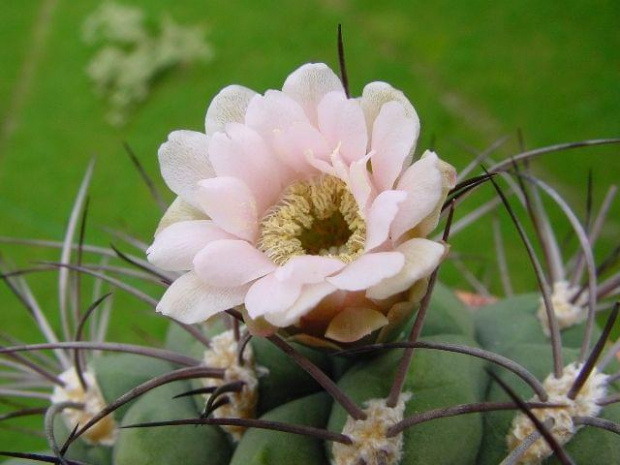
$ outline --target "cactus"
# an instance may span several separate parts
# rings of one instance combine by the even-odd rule
[[[609,206],[603,205],[594,227],[588,230],[552,188],[517,165],[546,153],[583,145],[601,145],[617,140],[590,141],[524,152],[494,165],[485,174],[462,181],[453,168],[430,152],[407,168],[419,127],[414,109],[400,92],[381,82],[368,85],[360,102],[347,99],[348,92],[325,65],[305,65],[286,81],[283,92],[257,97],[249,90],[231,86],[218,96],[207,114],[207,133],[174,133],[160,151],[164,177],[178,197],[163,218],[146,260],[114,249],[98,248],[82,243],[86,214],[79,220],[92,170],[91,165],[77,197],[59,263],[52,265],[59,274],[62,336],[55,334],[33,296],[23,275],[49,269],[15,270],[2,262],[3,279],[31,312],[47,343],[27,345],[14,341],[0,352],[10,362],[0,375],[17,381],[15,390],[0,389],[0,396],[15,394],[39,401],[37,408],[16,410],[1,419],[41,414],[50,451],[37,454],[3,452],[14,464],[26,459],[54,462],[128,465],[189,464],[414,465],[419,464],[620,463],[620,373],[609,341],[618,313],[618,274],[596,283],[610,268],[615,256],[596,266],[592,250]],[[524,294],[512,293],[500,236],[496,234],[498,266],[507,296],[485,300],[483,308],[471,308],[464,297],[438,279],[441,261],[449,260],[450,239],[474,218],[484,221],[476,211],[454,224],[454,211],[480,186],[492,184],[499,196],[481,209],[503,204],[517,229],[540,288]],[[266,194],[273,186],[231,176],[239,161],[211,156],[220,177],[212,176],[213,166],[192,165],[191,154],[205,158],[203,143],[218,143],[223,151],[241,148],[246,162],[264,174],[245,144],[260,153],[264,148],[254,132],[264,121],[262,112],[306,86],[313,92],[326,85],[326,103],[286,107],[318,119],[324,139],[286,170],[269,159],[289,184],[272,203],[261,206],[266,213],[260,221],[245,202],[250,188]],[[129,293],[172,317],[163,348],[104,342],[106,317],[93,320],[95,312],[108,312],[112,300],[100,293],[102,283]],[[570,223],[581,246],[574,258],[565,263],[539,194],[548,194]],[[540,262],[519,217],[496,179],[508,177],[511,192],[524,201],[546,261]],[[239,196],[245,220],[254,215],[261,233],[232,217],[213,194]],[[85,312],[80,307],[80,283],[69,280],[69,275],[95,277],[96,299]],[[346,132],[360,123],[371,126],[374,141],[363,139],[363,157],[355,160],[356,141]],[[85,252],[120,262],[119,266],[84,264]],[[159,300],[143,290],[154,280],[168,287]],[[322,171],[320,177],[294,179],[293,169]],[[396,165],[378,155],[386,146],[402,157]],[[613,308],[602,328],[595,324],[595,311]],[[233,249],[249,264],[241,267],[233,253],[227,261],[213,262]],[[330,120],[333,113],[352,119],[350,128]],[[271,144],[293,150],[292,142],[284,136]],[[46,389],[46,395],[23,388],[36,381]],[[125,275],[143,280],[145,287],[137,288],[121,277]],[[427,238],[440,221],[444,221],[441,238]],[[94,324],[87,338],[83,332],[89,317]],[[406,203],[408,198],[418,199],[425,207]],[[331,150],[321,159],[322,143]],[[255,117],[255,128],[242,126]],[[187,184],[184,176],[201,179]],[[38,352],[53,349],[51,357]],[[427,177],[414,178],[418,169]]]

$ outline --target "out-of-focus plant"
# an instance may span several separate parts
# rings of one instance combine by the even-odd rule
[[[84,42],[97,49],[87,68],[87,74],[93,83],[96,93],[108,103],[107,121],[112,125],[125,125],[132,109],[148,97],[152,84],[166,71],[179,66],[185,66],[198,62],[209,62],[213,56],[212,46],[205,39],[206,32],[203,27],[181,25],[167,14],[161,18],[155,31],[151,31],[147,26],[144,12],[138,8],[127,6],[113,2],[105,2],[84,21],[82,35]]]

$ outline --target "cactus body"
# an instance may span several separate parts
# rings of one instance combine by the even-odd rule
[[[229,463],[231,452],[231,447],[225,433],[215,426],[203,426],[199,428],[188,426],[182,427],[169,427],[142,429],[126,429],[121,431],[114,453],[114,465],[152,465],[178,463],[189,465],[204,464],[207,457],[211,465],[225,465]],[[197,417],[198,411],[190,398],[171,399],[175,396],[190,389],[189,383],[179,382],[160,387],[143,396],[129,409],[122,422],[127,425],[152,421],[191,418]]]
[[[286,463],[305,465],[347,465],[356,461],[341,459],[350,446],[307,436],[253,428],[248,429],[234,441],[220,426],[204,425],[121,429],[115,447],[91,446],[78,439],[65,457],[96,465],[153,465],[175,463],[198,464],[227,465],[274,465]],[[522,365],[541,381],[552,371],[552,355],[547,339],[536,316],[539,297],[532,294],[512,296],[476,311],[469,310],[446,286],[437,283],[430,305],[420,341],[483,348],[502,355]],[[417,347],[404,383],[401,411],[393,422],[419,414],[457,405],[484,402],[507,402],[507,393],[489,379],[486,370],[492,370],[525,400],[533,398],[532,388],[510,372],[487,361],[467,355]],[[384,463],[401,465],[434,464],[463,464],[492,465],[500,463],[509,453],[507,436],[519,411],[514,410],[459,415],[413,424],[396,437],[396,456]],[[256,417],[266,421],[305,426],[339,433],[348,432],[354,438],[346,411],[325,392],[316,381],[267,339],[256,337],[249,342],[256,366],[260,368]],[[335,380],[342,391],[365,411],[388,397],[403,352],[402,348],[351,356],[338,356],[292,343],[293,347]],[[191,379],[161,386],[117,410],[113,417],[124,426],[161,421],[197,419],[205,404],[203,394],[175,399],[175,395],[203,386],[199,380]],[[141,383],[175,369],[171,363],[123,353],[96,358],[88,366],[97,374],[102,392],[107,401],[112,401]],[[566,450],[577,463],[600,464],[620,463],[620,445],[616,435],[582,427],[566,445]],[[167,348],[200,359],[208,348],[177,326],[171,325],[166,341]],[[584,326],[580,324],[563,332],[565,366],[577,359]],[[603,407],[600,418],[620,422],[620,404]],[[205,337],[212,339],[227,330],[220,322],[204,328]],[[55,427],[57,440],[61,444],[69,433],[58,416]],[[620,392],[617,382],[608,386],[608,396]],[[402,340],[414,323],[410,321],[398,339]],[[617,371],[619,363],[611,362],[608,373]],[[8,464],[24,463],[19,458]],[[542,463],[558,463],[553,458]]]
[[[300,465],[324,465],[326,461],[324,446],[321,440],[297,435],[289,435],[279,432],[252,429],[248,431],[238,445],[230,463],[232,465],[266,465],[278,463],[294,463]],[[264,415],[261,419],[322,428],[327,423],[332,403],[331,399],[326,393],[317,393],[282,405]]]

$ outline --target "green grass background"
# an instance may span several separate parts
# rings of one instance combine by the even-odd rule
[[[461,168],[473,157],[464,147],[481,150],[498,138],[522,130],[528,148],[582,139],[620,136],[619,33],[620,3],[614,0],[568,0],[563,2],[455,0],[418,1],[404,0],[287,0],[283,1],[219,0],[147,0],[123,2],[142,6],[152,20],[166,13],[181,23],[207,25],[216,56],[212,62],[172,71],[156,82],[149,99],[132,114],[129,124],[120,130],[105,124],[106,105],[95,97],[84,70],[94,51],[82,43],[79,32],[84,19],[100,2],[92,0],[3,0],[0,10],[0,122],[13,121],[14,131],[0,138],[0,235],[61,240],[73,199],[90,158],[98,157],[92,188],[88,241],[106,244],[111,240],[102,228],[121,229],[149,241],[160,214],[123,151],[122,142],[128,141],[161,187],[155,153],[170,131],[181,128],[201,130],[208,101],[225,85],[236,82],[260,91],[280,87],[287,74],[306,61],[324,61],[336,68],[336,25],[343,23],[352,94],[359,94],[365,83],[382,79],[405,91],[422,119],[421,150],[433,143],[441,157]],[[536,171],[551,181],[583,215],[587,172],[594,169],[595,201],[600,202],[609,184],[617,182],[620,169],[617,147],[603,147],[556,154],[535,163]],[[164,324],[143,303],[118,295],[110,338],[134,341],[139,331],[160,338]],[[31,343],[41,340],[24,310],[4,287],[0,289],[0,328]],[[485,221],[455,239],[454,249],[476,256],[490,256],[489,223]],[[507,222],[503,224],[518,290],[533,289],[533,279],[521,248]],[[56,283],[52,276],[40,275],[30,280],[51,319],[57,313]],[[59,252],[2,245],[0,252],[21,265],[40,259],[57,259]],[[620,208],[615,206],[596,253],[600,258],[618,243]],[[16,433],[0,430],[0,449],[23,449],[32,440]],[[442,273],[444,280],[466,287],[457,271],[448,265]],[[501,151],[504,156],[519,151],[514,136]],[[560,231],[568,230],[560,214],[551,214]],[[35,37],[48,27],[38,54]],[[472,270],[484,271],[484,262],[473,261]],[[494,291],[499,291],[493,272],[489,273]],[[47,22],[40,19],[46,7],[51,14]],[[24,70],[31,68],[31,80],[24,79]],[[481,199],[491,194],[488,189],[476,195]]]

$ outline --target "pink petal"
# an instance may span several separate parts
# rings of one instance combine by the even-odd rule
[[[402,191],[387,190],[377,196],[369,210],[366,221],[367,228],[365,250],[371,250],[383,244],[388,238],[391,225],[398,212],[399,207],[406,198],[408,193]]]
[[[399,273],[382,281],[368,290],[367,295],[369,298],[382,300],[410,288],[415,282],[428,276],[435,270],[443,258],[446,252],[446,246],[440,243],[421,238],[414,238],[402,244],[395,249],[402,253],[405,258],[405,264]]]
[[[350,170],[348,164],[343,158],[341,153],[340,148],[336,148],[330,155],[331,164],[334,169],[336,176],[346,183],[349,184]]]
[[[443,204],[449,192],[455,187],[457,177],[455,168],[449,164],[439,159],[438,162],[438,167],[442,174],[442,193],[433,211],[420,222],[415,228],[415,235],[418,237],[426,237],[435,229],[438,224]]]
[[[199,189],[196,197],[207,214],[222,229],[240,238],[250,241],[254,240],[257,229],[257,208],[253,195],[245,183],[237,178],[229,177],[217,177],[199,182]]]
[[[317,118],[316,109],[323,96],[329,92],[335,91],[344,92],[341,81],[327,65],[320,63],[310,63],[302,66],[292,73],[286,80],[283,86],[283,92],[295,99],[303,108],[308,118],[313,124],[317,125]]]
[[[264,137],[268,140],[270,140],[274,131],[285,129],[297,123],[308,123],[308,119],[302,107],[294,100],[286,94],[278,91],[270,90],[264,96],[256,95],[250,102],[246,111],[245,124],[256,130]]]
[[[166,183],[171,190],[193,206],[198,207],[198,203],[194,197],[197,189],[197,181],[213,177],[215,174],[208,157],[209,138],[204,134],[192,131],[176,131],[169,134],[167,141],[159,147],[158,156],[162,175]]]
[[[331,176],[338,177],[337,170],[333,167],[332,163],[316,157],[313,151],[309,151],[305,153],[306,160],[317,172],[325,174]]]
[[[257,279],[273,271],[277,267],[264,254],[246,241],[238,240],[219,240],[209,244],[197,254],[193,262],[195,272],[204,282],[216,287],[235,287]]]
[[[400,103],[392,101],[383,105],[373,127],[371,149],[376,152],[371,159],[374,180],[379,190],[391,189],[395,181],[402,171],[404,161],[412,149],[418,137],[420,129],[419,121],[407,116],[404,108]]]
[[[227,124],[232,122],[243,123],[245,119],[245,114],[250,101],[257,93],[247,88],[237,85],[232,85],[224,88],[214,97],[208,108],[205,121],[206,134],[210,136],[218,132],[223,132]]]
[[[375,195],[376,190],[372,182],[367,166],[368,159],[372,156],[372,152],[360,160],[355,162],[350,165],[349,178],[348,184],[361,212],[365,218],[366,215],[368,203]]]
[[[276,270],[274,274],[276,278],[280,281],[293,284],[309,284],[322,282],[326,277],[335,273],[343,269],[346,265],[341,261],[337,259],[314,255],[304,255],[291,258],[286,264]]]
[[[167,290],[157,306],[157,311],[176,320],[186,324],[193,324],[202,322],[219,313],[243,303],[249,284],[233,288],[219,288],[206,285],[192,272],[188,272],[176,280]]]
[[[402,268],[405,261],[404,256],[398,252],[380,252],[362,255],[352,262],[339,274],[335,276],[326,278],[326,281],[332,283],[341,290],[356,291],[363,290],[378,283],[384,279],[396,275]]]
[[[407,117],[412,119],[416,122],[416,126],[420,127],[419,118],[414,108],[410,102],[401,91],[384,82],[373,82],[364,87],[362,96],[360,100],[367,122],[369,135],[372,134],[373,127],[381,109],[386,102],[398,102],[403,108]],[[405,158],[404,166],[410,166],[415,148],[415,140],[409,155]]]
[[[363,157],[366,153],[368,138],[365,119],[363,112],[358,101],[351,99],[347,99],[343,92],[330,92],[324,96],[318,107],[318,123],[321,132],[329,142],[332,148],[339,147],[344,160],[350,163]]]
[[[248,292],[245,299],[245,305],[250,317],[254,319],[272,313],[280,313],[285,311],[293,305],[300,295],[302,286],[280,281],[271,273],[253,283]]]
[[[435,153],[427,151],[422,158],[407,169],[397,184],[397,189],[406,191],[408,196],[405,202],[400,205],[399,212],[392,224],[391,233],[392,240],[396,241],[406,232],[413,228],[432,212],[442,197],[443,177],[438,158]]]
[[[236,123],[231,123],[226,128],[226,133],[218,133],[213,136],[209,147],[210,160],[218,176],[223,177],[234,177],[243,181],[251,190],[257,203],[258,212],[262,212],[276,202],[282,189],[281,178],[281,164],[265,143],[261,136],[249,127]]]
[[[269,323],[279,327],[285,327],[290,326],[299,322],[300,318],[304,316],[312,310],[327,296],[337,291],[336,287],[326,282],[315,284],[310,284],[303,287],[300,295],[293,305],[284,312],[276,313],[270,313],[264,316]]]
[[[147,251],[148,260],[160,269],[174,271],[192,270],[192,262],[196,254],[211,242],[233,238],[230,234],[224,231],[209,220],[201,220],[199,221],[183,221],[175,223],[164,229],[156,236],[154,242]]]
[[[308,155],[323,160],[329,159],[330,150],[325,140],[319,131],[308,123],[297,123],[285,129],[277,131],[273,134],[272,143],[275,151],[282,162],[299,173],[306,174],[310,174],[315,170],[308,161]]]

